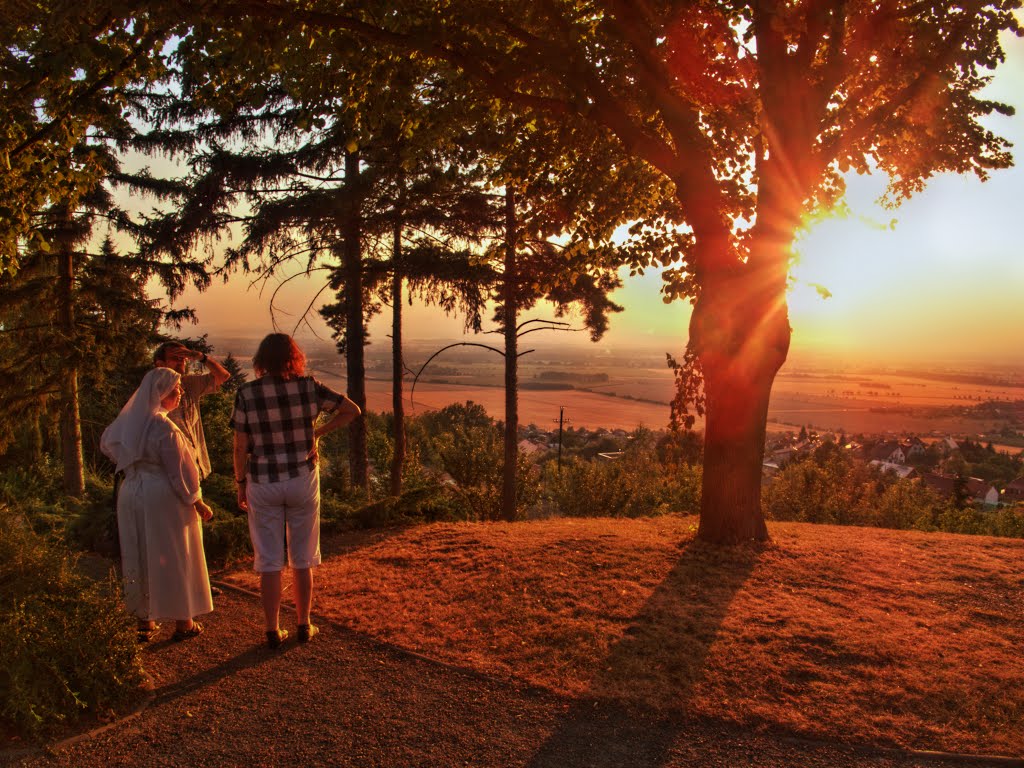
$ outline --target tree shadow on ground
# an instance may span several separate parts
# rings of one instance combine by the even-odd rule
[[[323,558],[340,556],[382,544],[392,538],[401,536],[417,527],[412,525],[394,525],[389,527],[377,528],[355,529],[326,533],[322,535],[321,548]]]
[[[225,660],[214,666],[199,671],[191,676],[157,688],[154,692],[154,704],[169,703],[199,689],[236,674],[241,671],[268,662],[291,650],[294,646],[277,649],[272,651],[262,646],[256,646],[238,655]]]
[[[653,768],[664,765],[679,734],[686,707],[703,675],[708,656],[731,604],[751,574],[763,548],[756,544],[717,548],[693,540],[685,545],[677,563],[643,606],[632,623],[599,666],[586,693],[569,709],[529,763],[530,768],[564,768],[568,766],[601,766],[628,765],[634,768]]]

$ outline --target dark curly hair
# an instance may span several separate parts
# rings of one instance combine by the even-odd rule
[[[304,375],[306,360],[305,356],[292,337],[286,334],[278,333],[273,333],[266,336],[261,342],[253,359],[254,371],[258,377],[265,375],[285,379],[297,378]]]

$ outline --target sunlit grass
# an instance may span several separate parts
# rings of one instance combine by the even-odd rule
[[[319,573],[316,610],[350,627],[437,658],[577,696],[615,697],[672,712],[718,717],[815,736],[937,749],[1020,754],[1024,749],[1024,664],[1019,663],[1024,641],[1024,543],[1009,540],[793,524],[772,524],[772,545],[719,550],[694,543],[695,518],[670,517],[646,520],[571,520],[513,524],[442,524],[397,531],[347,536],[331,542]],[[253,587],[252,575],[238,572],[229,578]]]

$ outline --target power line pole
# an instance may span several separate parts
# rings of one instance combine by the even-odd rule
[[[564,424],[571,423],[571,420],[566,420],[564,417],[565,406],[560,406],[560,415],[557,421],[559,425],[558,445],[557,466],[558,473],[560,474],[562,463],[562,441]]]

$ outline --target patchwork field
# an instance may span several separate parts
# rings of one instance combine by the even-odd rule
[[[655,429],[666,428],[669,420],[669,407],[666,400],[664,404],[643,402],[578,390],[538,390],[522,389],[519,395],[519,417],[522,424],[533,424],[548,430],[558,422],[560,406],[564,406],[566,418],[574,428],[635,429],[639,424]],[[456,385],[420,382],[415,389],[415,401],[409,404],[407,384],[407,407],[410,414],[442,408],[449,404],[470,401],[480,404],[495,418],[502,419],[504,412],[504,389],[495,386]],[[368,406],[371,410],[388,411],[392,409],[391,381],[371,380],[366,382]]]
[[[877,373],[853,374],[782,370],[776,381],[769,411],[769,431],[787,431],[805,425],[850,433],[912,432],[922,434],[988,435],[1006,424],[1005,418],[975,418],[953,412],[956,407],[970,408],[984,401],[1024,401],[1024,382],[977,383],[919,376]],[[564,374],[574,388],[535,389],[541,383],[540,372],[553,370],[545,361],[521,366],[520,422],[546,428],[557,422],[561,405],[572,427],[635,429],[639,424],[657,429],[667,426],[673,387],[672,371],[665,367],[596,360],[579,362]],[[407,408],[413,413],[469,400],[480,404],[497,419],[504,415],[504,399],[500,366],[493,363],[460,363],[439,368],[439,373],[422,375],[415,389],[415,402],[410,401],[406,384]],[[369,408],[382,411],[391,410],[391,381],[382,376],[367,382]],[[342,377],[320,370],[325,381],[343,386]],[[596,382],[583,378],[603,373],[607,379]],[[580,381],[572,382],[572,373],[580,374]],[[1019,450],[1012,442],[1003,449]]]

